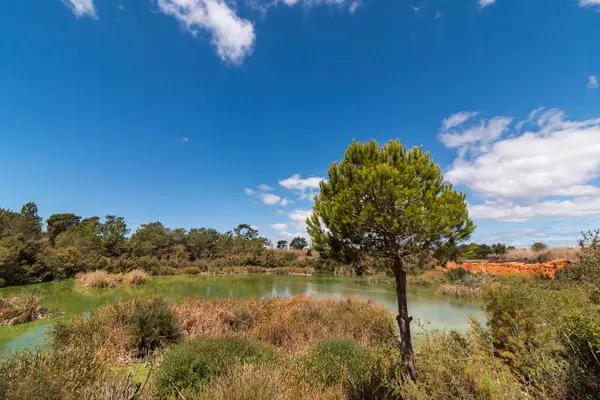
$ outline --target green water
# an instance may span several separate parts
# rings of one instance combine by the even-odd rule
[[[211,297],[235,297],[242,298],[255,297],[259,298],[308,294],[321,298],[332,297],[358,296],[366,300],[371,300],[396,312],[397,308],[395,292],[391,285],[369,282],[359,277],[311,276],[289,276],[257,274],[233,276],[183,276],[151,277],[147,284],[138,287],[122,286],[115,289],[85,289],[76,286],[73,280],[7,288],[0,289],[0,298],[26,290],[32,290],[44,296],[44,305],[65,312],[65,316],[9,327],[0,327],[0,357],[24,347],[43,344],[44,333],[51,324],[60,319],[70,318],[75,315],[88,313],[110,301],[154,294],[161,294],[171,297],[202,296]],[[429,288],[409,287],[408,300],[410,313],[418,324],[433,328],[462,330],[468,327],[468,314],[472,314],[484,322],[480,303],[472,301],[437,295],[434,289]],[[422,330],[413,325],[416,338]]]

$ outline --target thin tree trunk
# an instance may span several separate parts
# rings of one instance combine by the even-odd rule
[[[404,260],[397,256],[393,264],[393,270],[395,278],[395,285],[399,312],[396,319],[399,327],[401,340],[400,345],[404,370],[409,379],[414,380],[416,379],[414,364],[414,358],[410,328],[410,323],[412,319],[408,314],[406,288],[407,284],[406,277],[406,270]]]

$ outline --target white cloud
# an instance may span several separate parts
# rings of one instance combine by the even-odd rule
[[[583,7],[588,6],[600,6],[600,0],[579,0],[579,5]]]
[[[288,225],[284,223],[274,223],[276,224],[271,224],[268,226],[277,231],[284,231],[288,229]]]
[[[255,193],[252,189],[246,188],[244,190],[247,195],[253,195]]]
[[[278,210],[276,213],[277,216],[283,215],[284,213],[284,211],[282,210]]]
[[[264,204],[269,205],[273,205],[277,204],[281,201],[281,197],[270,193],[265,193],[258,196],[262,198]]]
[[[362,4],[361,1],[354,1],[348,6],[348,10],[350,14],[354,14],[356,11],[361,5]]]
[[[62,0],[72,11],[77,17],[83,17],[87,16],[94,19],[98,18],[96,10],[92,0]]]
[[[292,177],[279,181],[280,185],[290,190],[296,191],[299,195],[299,199],[305,199],[307,195],[307,190],[311,195],[315,190],[319,189],[320,182],[325,180],[324,178],[318,177],[301,178],[301,176],[295,173]]]
[[[578,121],[567,120],[562,110],[554,109],[543,111],[538,109],[531,113],[527,121],[522,121],[515,126],[516,131],[509,129],[509,123],[498,123],[495,129],[489,130],[491,123],[478,125],[488,127],[488,133],[481,135],[469,134],[455,137],[449,141],[447,137],[439,136],[448,147],[459,147],[457,158],[445,174],[446,179],[452,183],[466,186],[484,200],[483,204],[471,205],[469,209],[472,217],[479,219],[489,219],[507,221],[521,221],[542,217],[579,216],[600,213],[600,188],[594,184],[600,172],[600,118]],[[518,130],[523,126],[522,122],[529,122],[538,126],[519,135]],[[506,131],[511,133],[505,137],[501,137]]]
[[[470,206],[469,213],[472,218],[490,220],[498,220],[508,222],[518,222],[525,221],[541,217],[573,217],[600,214],[600,197],[583,197],[570,200],[551,200],[538,202],[531,205],[520,205],[512,203],[502,204],[486,204]]]
[[[468,112],[464,111],[455,114],[443,120],[442,125],[443,130],[445,131],[447,130],[463,124],[468,120],[478,115],[478,112]]]
[[[287,206],[289,202],[288,200],[284,198],[284,199],[281,200],[280,205],[285,207],[286,206]]]
[[[495,0],[479,0],[478,3],[480,8],[484,8],[493,4],[497,1]]]
[[[211,42],[215,47],[220,58],[224,61],[236,64],[241,64],[246,56],[251,53],[255,40],[254,26],[250,21],[239,17],[231,7],[224,0],[158,0],[159,9],[165,14],[173,17],[195,37],[200,29],[210,32],[212,37]]]
[[[513,118],[503,117],[496,117],[486,121],[482,121],[479,125],[472,127],[460,132],[446,132],[439,135],[440,140],[449,148],[456,148],[465,146],[465,145],[479,142],[484,143],[494,141],[507,131],[508,125],[512,122]]]
[[[272,187],[263,183],[264,184],[262,184],[257,187],[261,190],[266,191],[272,191],[273,189]]]
[[[298,230],[306,230],[306,219],[312,215],[312,210],[296,209],[289,214],[290,221],[291,220],[294,227]]]
[[[595,89],[599,87],[598,80],[596,76],[594,75],[590,75],[588,81],[588,88]],[[598,4],[600,4],[600,0],[597,1],[599,1]]]
[[[181,139],[183,142],[189,142],[189,138],[185,137]]]

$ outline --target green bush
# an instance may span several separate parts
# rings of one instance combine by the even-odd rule
[[[180,329],[176,318],[166,301],[163,298],[158,297],[148,300],[140,300],[135,302],[132,313],[128,322],[130,337],[129,347],[137,351],[138,356],[144,356],[150,351],[162,346],[179,341],[181,337]]]
[[[253,322],[253,317],[251,313],[247,310],[237,309],[230,313],[227,317],[228,324],[231,330],[235,332],[246,330],[250,328]]]
[[[354,340],[350,339],[331,339],[320,342],[311,350],[309,354],[300,360],[301,368],[306,378],[325,385],[330,386],[349,381],[356,381],[369,374],[369,369],[372,359],[372,355],[371,351]]]
[[[600,313],[587,310],[579,310],[571,312],[568,317],[565,326],[564,333],[561,337],[565,347],[565,357],[568,363],[568,394],[570,398],[584,399],[589,397],[592,393],[600,394]]]
[[[154,382],[155,388],[155,396],[160,399],[167,398],[178,390],[180,391],[197,386],[208,379],[222,375],[232,366],[247,363],[264,363],[274,358],[274,351],[260,342],[246,339],[231,337],[221,338],[201,338],[182,343],[174,347],[166,354],[164,359],[157,371]]]
[[[548,247],[545,243],[541,242],[536,242],[531,245],[531,250],[535,251],[536,252],[540,252],[548,249]]]

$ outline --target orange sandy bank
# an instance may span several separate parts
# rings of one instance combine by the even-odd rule
[[[461,267],[472,273],[480,273],[498,275],[512,275],[516,274],[526,276],[530,276],[542,274],[549,279],[553,279],[556,271],[561,268],[571,265],[571,261],[565,260],[556,260],[543,263],[538,263],[528,264],[516,262],[496,263],[471,263],[467,262],[459,264],[453,262],[447,263],[447,268],[450,269]]]

